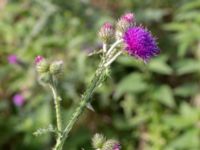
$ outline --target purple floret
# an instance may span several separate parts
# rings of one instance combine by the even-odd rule
[[[20,94],[18,93],[13,96],[13,101],[14,105],[18,106],[19,107],[20,107],[24,104],[25,100],[23,96]]]
[[[7,57],[9,63],[12,64],[17,64],[18,63],[18,59],[16,55],[14,54],[12,54]]]
[[[35,59],[35,64],[39,64],[43,59],[44,61],[44,57],[39,55],[40,56],[36,56]]]
[[[121,150],[121,147],[119,143],[116,143],[113,148],[113,150]]]
[[[144,62],[148,62],[152,57],[158,55],[160,51],[160,50],[158,47],[155,39],[150,32],[149,32],[145,29],[141,27],[134,27],[130,28],[125,32],[123,37],[125,44],[125,49],[130,55],[143,60]]]

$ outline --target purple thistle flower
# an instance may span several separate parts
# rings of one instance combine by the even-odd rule
[[[116,143],[113,148],[113,150],[120,150],[121,148],[120,144],[118,143]]]
[[[150,32],[145,29],[141,27],[133,27],[131,28],[130,28],[125,32],[123,37],[125,45],[125,49],[130,55],[143,60],[145,63],[149,61],[152,57],[158,55],[160,51],[160,50],[158,47],[155,39]]]
[[[36,56],[35,60],[35,64],[39,64],[43,59],[44,61],[44,57],[39,55],[40,56]]]
[[[19,61],[17,56],[14,54],[12,54],[7,57],[9,63],[12,64],[18,64]]]
[[[20,107],[24,104],[25,100],[23,96],[24,95],[22,95],[18,93],[14,95],[12,100],[13,100],[14,105]]]

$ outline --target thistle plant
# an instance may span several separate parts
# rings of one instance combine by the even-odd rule
[[[92,141],[92,145],[94,149],[95,150],[119,150],[121,149],[121,145],[120,144],[117,140],[113,139],[106,139],[106,137],[104,135],[97,133],[93,136]]]
[[[135,17],[133,13],[126,13],[116,22],[115,26],[108,22],[104,23],[100,29],[98,35],[102,42],[102,49],[95,53],[101,55],[101,59],[97,69],[94,74],[93,79],[87,87],[77,107],[74,111],[71,117],[66,126],[63,126],[62,122],[61,109],[60,105],[61,97],[59,96],[56,83],[57,83],[58,76],[63,70],[63,62],[59,60],[52,63],[49,62],[41,56],[37,56],[35,60],[37,70],[39,78],[42,82],[49,86],[52,91],[54,100],[57,123],[57,127],[56,131],[57,135],[56,146],[55,144],[54,150],[62,150],[65,141],[74,125],[84,111],[84,110],[90,103],[92,99],[91,97],[96,89],[106,78],[110,69],[111,64],[122,54],[127,54],[141,60],[146,63],[154,56],[156,56],[160,51],[158,47],[155,39],[149,31],[141,26],[136,26]],[[97,140],[96,144],[93,143],[94,148],[100,150],[119,150],[120,146],[116,140],[109,140],[105,141],[103,136],[97,135],[93,138]],[[96,148],[100,146],[103,148]]]

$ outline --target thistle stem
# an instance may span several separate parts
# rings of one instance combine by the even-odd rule
[[[105,43],[103,43],[103,53],[105,53],[107,49],[107,44]]]
[[[60,133],[62,130],[62,123],[61,114],[60,101],[60,97],[58,95],[57,90],[54,84],[52,85],[50,85],[51,90],[52,90],[54,101],[55,106],[56,114],[57,128]]]
[[[106,55],[108,56],[112,51],[113,50],[117,47],[116,46],[122,42],[124,41],[121,39],[117,41],[111,46]]]
[[[106,67],[110,65],[113,61],[117,59],[117,57],[121,55],[122,53],[122,51],[120,51],[117,53],[106,63],[105,64],[104,66]]]
[[[97,70],[96,71],[91,83],[86,90],[79,104],[68,123],[64,130],[62,131],[61,136],[60,135],[57,139],[57,142],[55,147],[54,150],[62,150],[62,148],[67,137],[72,128],[78,119],[79,117],[87,106],[88,103],[90,103],[92,95],[97,87],[102,83],[105,78],[106,74],[107,73],[105,73],[109,66],[121,53],[121,52],[118,53],[111,57],[112,56],[108,55],[116,46],[122,42],[122,40],[119,40],[113,44],[106,55],[106,56],[103,57],[101,62]],[[104,49],[106,49],[106,46],[104,45],[105,46]]]
[[[63,136],[60,143],[59,148],[55,150],[61,150],[63,146],[65,140],[68,136],[68,135],[76,121],[77,121],[79,117],[82,113],[86,107],[89,102],[91,101],[91,97],[94,91],[102,81],[103,79],[104,74],[105,76],[104,71],[106,70],[104,66],[105,65],[101,65],[98,70],[97,70],[93,79],[91,83],[84,94],[82,99],[72,116],[73,117],[69,120],[68,124],[64,130],[62,136]]]

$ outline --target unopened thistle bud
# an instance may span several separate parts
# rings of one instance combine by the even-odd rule
[[[122,38],[124,32],[128,29],[134,26],[135,26],[136,23],[134,14],[132,13],[128,13],[124,14],[123,16],[121,16],[116,25],[116,38],[118,39]]]
[[[105,22],[101,28],[100,27],[99,35],[100,39],[105,43],[109,43],[113,38],[114,36],[114,28],[112,24],[107,22],[106,23]]]
[[[101,134],[96,133],[92,139],[92,144],[95,149],[101,149],[106,140],[106,138]]]
[[[39,80],[44,83],[50,83],[51,81],[51,76],[49,72],[44,72],[46,73],[41,73],[39,77]]]
[[[37,56],[35,59],[36,69],[38,73],[44,73],[48,71],[49,69],[49,63],[41,56]]]
[[[113,139],[109,139],[111,140],[107,140],[104,144],[102,148],[102,150],[120,150],[121,148],[121,147],[118,141]]]
[[[61,61],[56,61],[51,64],[50,67],[50,73],[53,75],[57,75],[62,73],[63,71],[63,61],[59,60]]]

